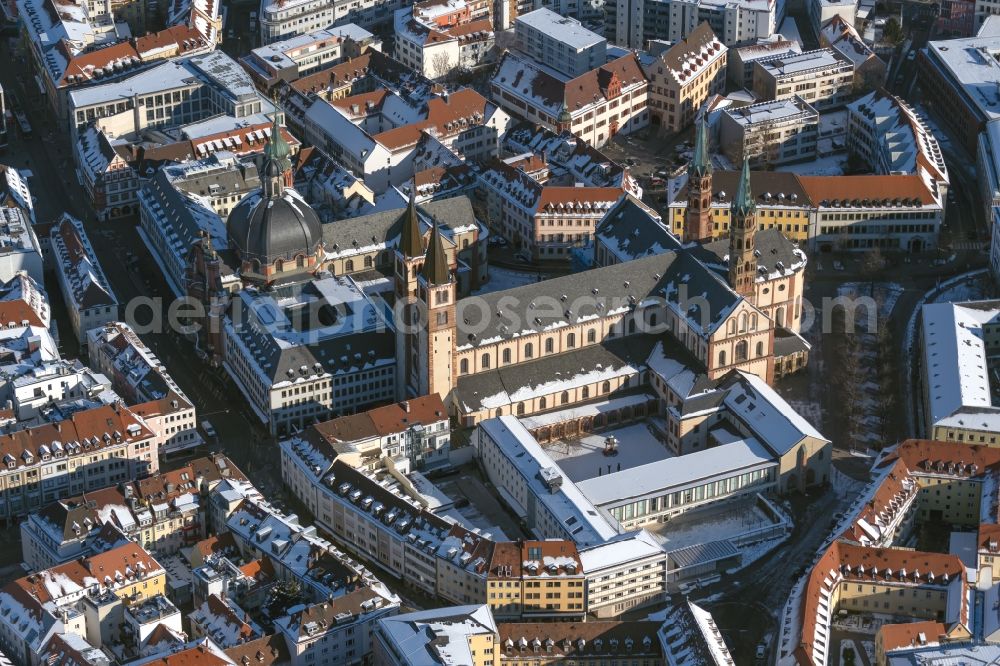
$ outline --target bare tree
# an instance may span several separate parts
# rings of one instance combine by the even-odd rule
[[[434,79],[443,79],[448,77],[451,73],[453,68],[451,60],[446,52],[441,51],[433,55],[431,61],[431,67]]]

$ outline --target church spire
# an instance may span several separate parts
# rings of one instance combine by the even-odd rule
[[[689,176],[701,178],[711,174],[712,170],[708,147],[707,131],[706,130],[707,122],[704,118],[696,124],[696,135],[694,149],[694,155],[689,167]]]
[[[399,248],[404,257],[413,258],[422,256],[423,252],[422,238],[416,204],[416,182],[415,177],[411,182],[408,206],[404,216]]]
[[[751,190],[749,163],[748,159],[744,159],[743,167],[737,191],[732,204],[732,213],[745,216],[753,212],[756,206]]]
[[[446,255],[444,250],[443,243],[436,219],[433,224],[431,235],[428,243],[425,261],[422,268],[422,275],[430,285],[442,285],[450,282],[450,272]]]

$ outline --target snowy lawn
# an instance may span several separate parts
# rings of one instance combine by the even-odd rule
[[[619,465],[624,470],[672,457],[673,455],[654,434],[647,423],[637,423],[628,426],[602,431],[577,440],[560,441],[545,445],[545,450],[572,481],[576,482],[597,477],[600,469],[607,474],[609,464],[612,472],[618,471]],[[618,456],[607,456],[603,454],[606,438],[613,435],[618,439]]]

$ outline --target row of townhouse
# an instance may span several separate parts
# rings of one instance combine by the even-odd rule
[[[102,269],[82,223],[65,212],[63,217],[52,226],[50,238],[56,274],[64,300],[68,308],[71,323],[79,344],[86,344],[88,331],[119,318],[119,304]]]
[[[154,614],[157,621],[162,616],[175,616],[179,622],[179,613],[165,596],[167,576],[164,567],[138,544],[123,539],[111,547],[100,552],[22,577],[0,588],[0,648],[17,663],[32,666],[48,663],[46,649],[57,636],[74,634],[85,639],[84,643],[95,647],[121,645],[138,647],[137,636],[152,629],[146,604],[151,603],[160,609]],[[122,657],[138,657],[138,649],[129,649]]]
[[[446,520],[437,513],[448,509],[447,505],[431,507],[410,476],[401,476],[383,469],[374,472],[354,465],[356,459],[316,435],[306,435],[281,442],[283,480],[314,515],[318,528],[380,569],[425,592],[458,604],[485,603],[501,618],[580,619],[587,613],[616,616],[626,609],[662,598],[666,582],[666,554],[643,532],[627,534],[588,548],[578,547],[574,541],[554,532],[545,540],[516,542],[500,541]]]
[[[426,149],[438,151],[449,161],[481,160],[497,155],[500,141],[510,124],[510,116],[471,88],[450,92],[412,101],[386,89],[329,100],[315,98],[305,113],[304,122],[305,138],[358,176],[378,195],[409,180],[421,167],[417,156]]]
[[[224,480],[247,481],[227,457],[219,455],[211,458],[198,458],[174,470],[157,473],[140,480],[127,480],[115,485],[56,499],[28,516],[20,525],[22,556],[24,563],[34,571],[40,571],[93,553],[96,546],[107,540],[106,526],[112,527],[147,550],[159,556],[172,555],[204,538],[208,525],[207,511],[213,493]]]
[[[91,366],[109,378],[115,391],[124,398],[134,412],[140,416],[157,435],[158,450],[163,454],[199,446],[203,441],[196,429],[197,419],[195,406],[176,383],[156,356],[143,342],[128,324],[116,321],[90,330],[88,336],[88,350]]]

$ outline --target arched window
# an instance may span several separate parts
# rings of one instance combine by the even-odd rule
[[[528,359],[533,358],[533,343],[526,343],[524,349],[524,357]]]
[[[483,354],[481,358],[481,367],[484,369],[489,369],[491,360],[489,354]]]
[[[761,340],[756,343],[756,357],[760,357],[764,356],[764,344]]]
[[[747,328],[747,324],[748,318],[746,313],[741,313],[739,320],[739,332],[742,333],[746,332]]]
[[[524,415],[525,411],[524,403],[518,403],[516,408],[516,412],[518,416],[520,416]]]
[[[748,354],[748,343],[744,340],[742,340],[736,344],[735,351],[735,358],[736,362],[744,361],[747,360]]]
[[[495,417],[498,418],[502,416],[502,409],[500,408],[498,408],[495,413]]]
[[[502,353],[503,364],[511,364],[511,351],[509,348],[505,348]]]
[[[547,402],[545,397],[541,397],[539,400],[539,408],[540,410],[544,410],[547,406]]]
[[[305,257],[302,255],[298,255],[296,258],[296,264],[297,268],[303,268],[305,265]]]
[[[283,271],[284,261],[280,259],[277,259],[274,264],[276,272],[281,272]]]
[[[775,322],[776,326],[781,327],[785,327],[785,307],[783,306],[776,309]]]
[[[718,356],[718,365],[723,368],[726,364],[727,359],[725,350],[720,350]]]
[[[602,389],[601,390],[602,394],[605,393],[609,393],[611,389],[611,386],[610,381],[604,381],[602,385]]]
[[[575,346],[575,334],[570,332],[567,336],[567,347],[570,348],[574,348]]]
[[[561,397],[561,404],[568,404],[570,400],[569,392],[567,391],[563,391]]]
[[[460,374],[468,374],[469,370],[469,364],[467,358],[463,358],[460,362]]]
[[[328,265],[327,269],[331,274],[335,276],[336,274],[336,265],[332,262]]]
[[[373,265],[373,261],[371,256],[367,255],[364,259],[364,266],[367,268],[371,268]]]
[[[353,260],[349,259],[348,259],[345,264],[345,271],[349,273],[354,271],[354,264]]]
[[[648,320],[650,327],[655,327],[657,324],[657,314],[656,312],[652,312],[649,317]]]
[[[752,314],[750,317],[750,330],[753,331],[757,330],[758,319],[756,314]]]
[[[585,386],[581,388],[581,395],[582,399],[587,399],[591,396],[590,395],[589,387]]]
[[[728,322],[727,328],[729,336],[730,335],[734,335],[736,332],[736,323],[733,319]]]
[[[589,329],[587,332],[587,343],[596,343],[596,329]]]
[[[554,353],[554,343],[553,338],[549,338],[545,340],[545,353]]]

